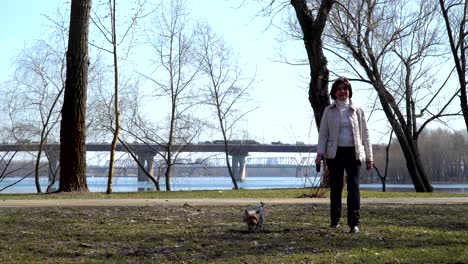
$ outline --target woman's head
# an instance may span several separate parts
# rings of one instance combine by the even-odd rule
[[[340,77],[333,83],[332,88],[330,92],[330,95],[334,101],[338,99],[341,100],[349,98],[352,98],[352,94],[353,94],[351,85],[348,79],[344,77]]]

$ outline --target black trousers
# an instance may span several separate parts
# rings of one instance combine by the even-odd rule
[[[361,163],[360,161],[356,159],[355,148],[353,147],[338,147],[336,157],[333,159],[327,159],[327,163],[330,174],[330,185],[331,189],[330,194],[330,210],[331,224],[334,225],[339,223],[341,216],[341,210],[342,204],[341,199],[344,180],[344,171],[346,171],[347,177],[347,205],[348,209],[347,216],[347,224],[351,227],[359,225],[360,219],[360,201],[359,178]]]

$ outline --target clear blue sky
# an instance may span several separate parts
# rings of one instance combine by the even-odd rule
[[[46,14],[53,15],[57,9],[63,1],[53,0],[40,0],[36,1],[20,0],[7,0],[2,2],[2,7],[0,10],[0,21],[4,26],[0,34],[0,42],[2,46],[0,50],[2,60],[0,64],[0,73],[1,81],[6,80],[11,72],[15,55],[22,49],[27,42],[37,39],[41,37],[41,33],[44,29],[44,26],[47,22],[43,15]],[[63,5],[68,5],[64,3]]]
[[[243,2],[241,1],[199,0],[194,2],[194,14],[199,14],[211,24],[215,31],[231,44],[252,71],[256,68],[258,84],[255,88],[254,97],[259,103],[260,108],[249,115],[249,130],[256,140],[265,142],[278,141],[293,143],[299,141],[310,143],[316,143],[315,126],[312,130],[314,134],[309,136],[310,125],[315,122],[311,119],[313,115],[307,97],[307,85],[300,76],[308,76],[307,67],[295,67],[271,61],[275,58],[276,49],[279,45],[276,39],[279,32],[272,27],[265,31],[269,21],[264,18],[252,18],[257,14],[258,10],[253,9],[251,5],[238,9],[232,7],[238,7],[231,2]],[[298,47],[301,54],[305,55],[303,44],[299,42]]]
[[[257,83],[251,96],[259,103],[259,109],[248,116],[248,129],[254,139],[264,142],[278,141],[287,142],[301,141],[315,143],[316,139],[314,135],[309,136],[312,115],[307,98],[306,84],[298,76],[307,76],[307,72],[300,72],[297,68],[270,61],[275,57],[276,36],[277,32],[273,28],[265,32],[267,20],[259,18],[251,20],[256,11],[250,8],[236,9],[228,1],[212,0],[197,0],[188,2],[192,4],[192,14],[208,21],[215,31],[233,46],[236,52],[240,53],[241,58],[246,65],[246,70],[253,71],[257,69]],[[44,15],[55,16],[57,8],[65,8],[69,6],[69,1],[57,0],[40,0],[36,1],[24,0],[4,1],[0,13],[0,22],[6,26],[0,35],[1,49],[0,78],[1,82],[9,80],[15,56],[27,43],[40,38],[48,22]],[[314,126],[312,133],[316,130]]]
[[[307,67],[294,67],[271,61],[275,58],[275,49],[278,45],[276,39],[278,31],[273,27],[264,33],[268,20],[260,18],[252,19],[257,11],[251,5],[247,8],[235,9],[232,3],[240,1],[204,0],[187,1],[192,5],[192,14],[208,21],[215,31],[233,46],[236,52],[240,53],[241,58],[246,65],[245,70],[250,71],[257,69],[257,84],[251,96],[258,102],[259,109],[249,115],[247,124],[249,132],[253,139],[262,142],[281,141],[285,143],[293,143],[297,141],[314,144],[317,140],[316,130],[312,112],[307,99],[307,82],[302,78],[309,75]],[[48,21],[43,15],[55,16],[57,8],[67,8],[70,4],[65,0],[7,0],[2,2],[2,7],[0,11],[0,23],[5,25],[0,34],[0,43],[2,43],[0,69],[0,82],[7,81],[10,77],[14,57],[24,46],[27,42],[40,38]],[[359,104],[368,104],[366,92],[359,89],[359,84],[353,84],[355,95],[353,99]],[[295,56],[305,56],[303,43],[297,42],[297,46],[289,51]],[[382,139],[377,131],[372,138],[375,143]],[[371,129],[382,129],[382,125],[371,124]]]

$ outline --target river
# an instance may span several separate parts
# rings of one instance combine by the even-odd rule
[[[281,177],[277,176],[273,177],[268,177],[249,177],[243,182],[238,183],[239,188],[246,189],[263,189],[286,188],[299,188],[315,186],[319,180],[318,178],[290,177]],[[174,177],[171,181],[171,188],[174,191],[191,190],[229,190],[233,188],[232,180],[228,177]],[[152,182],[138,182],[136,177],[114,177],[113,192],[126,192],[149,191],[155,190],[154,186]],[[3,179],[0,183],[0,193],[36,193],[36,188],[34,182],[34,178],[30,177],[26,178],[12,186],[5,189],[4,188],[9,185],[20,180],[20,177],[10,177]],[[433,184],[434,191],[437,192],[468,193],[468,184]],[[106,192],[107,177],[96,177],[88,176],[87,180],[89,188],[91,192]],[[413,185],[409,184],[387,184],[386,191],[414,191]],[[360,184],[362,190],[374,190],[378,191],[382,189],[382,184]],[[47,178],[41,178],[40,181],[42,190],[45,191],[47,187]],[[163,182],[161,188],[165,189]]]

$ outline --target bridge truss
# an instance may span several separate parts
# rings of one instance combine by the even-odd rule
[[[246,167],[255,168],[271,168],[300,167],[304,167],[315,166],[315,157],[303,157],[299,160],[294,157],[246,157]],[[209,159],[198,160],[194,163],[187,163],[184,165],[198,165],[202,167],[209,167],[214,168],[227,166],[225,158],[207,158]]]

